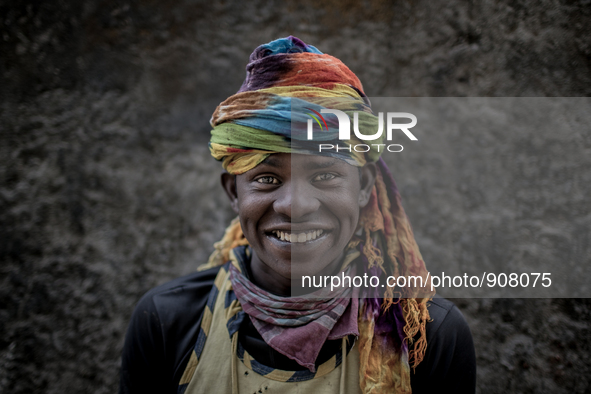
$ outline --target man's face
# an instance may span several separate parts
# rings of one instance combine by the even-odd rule
[[[341,160],[327,157],[282,153],[272,155],[253,169],[236,177],[234,186],[234,178],[226,174],[224,185],[232,200],[232,205],[239,215],[242,229],[254,252],[251,265],[255,283],[279,294],[285,291],[275,288],[305,275],[330,274],[339,268],[346,246],[357,228],[360,209],[367,203],[375,175],[375,167],[359,169]]]

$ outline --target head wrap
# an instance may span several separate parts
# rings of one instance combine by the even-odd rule
[[[308,141],[305,126],[309,113],[320,112],[322,108],[339,109],[346,113],[357,113],[359,130],[376,130],[379,120],[372,112],[360,81],[340,60],[322,53],[315,48],[294,37],[272,41],[259,47],[251,54],[246,79],[238,92],[221,103],[211,117],[212,130],[210,144],[211,153],[216,159],[221,160],[225,169],[234,174],[241,174],[256,166],[272,153],[317,153],[318,142],[337,142],[338,119],[333,115],[323,115],[329,127],[322,133],[316,133],[312,144]],[[345,150],[329,152],[325,155],[339,158],[353,165],[362,166],[368,161],[375,162],[379,157],[378,148],[373,147],[366,153]],[[361,142],[354,137],[348,144]],[[380,139],[371,142],[379,145]]]
[[[307,119],[304,109],[336,108],[346,113],[359,112],[359,130],[376,130],[378,122],[358,78],[339,60],[291,36],[258,47],[251,55],[246,70],[246,79],[238,92],[220,104],[212,116],[210,151],[230,174],[241,174],[255,167],[273,153],[292,153],[317,154],[306,140],[305,130],[301,126]],[[360,384],[363,393],[410,392],[410,366],[415,367],[423,360],[427,344],[425,327],[429,317],[426,303],[429,298],[419,289],[406,288],[396,293],[390,287],[383,297],[362,299],[359,316]],[[359,225],[363,230],[363,235],[354,237],[347,247],[360,249],[366,270],[373,275],[416,275],[426,278],[427,272],[408,220],[402,207],[399,193],[388,168],[375,149],[361,153],[353,151],[343,150],[326,154],[342,159],[353,165],[362,166],[369,162],[377,162],[377,176],[369,203],[361,212]],[[237,217],[228,228],[222,240],[215,244],[215,250],[204,268],[220,265],[228,261],[230,250],[236,246],[248,244]],[[324,141],[335,141],[337,136],[327,131],[336,129],[333,125],[319,138]],[[354,134],[348,145],[357,143]]]

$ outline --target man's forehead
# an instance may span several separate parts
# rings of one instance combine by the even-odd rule
[[[318,155],[293,154],[289,153],[279,153],[270,155],[259,164],[262,164],[278,168],[286,167],[306,169],[312,170],[317,169],[321,169],[344,165],[349,166],[349,164],[342,160],[336,158]]]

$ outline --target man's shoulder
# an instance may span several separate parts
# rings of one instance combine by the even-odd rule
[[[411,376],[413,393],[451,392],[458,393],[475,393],[476,367],[475,352],[471,332],[464,316],[452,301],[438,297],[428,302],[428,308],[431,320],[426,325],[427,339],[427,349],[423,360]]]
[[[427,334],[430,336],[437,336],[450,329],[457,330],[469,330],[468,325],[462,313],[453,302],[447,299],[439,297],[437,297],[428,302],[428,307],[430,318],[430,320],[427,325]]]
[[[200,315],[204,307],[220,267],[215,267],[210,269],[202,271],[198,271],[179,277],[153,288],[144,294],[136,306],[135,314],[148,314],[158,318],[161,324],[166,323],[170,323],[170,319],[177,319],[179,315]]]
[[[216,267],[208,270],[198,271],[172,280],[148,291],[138,302],[129,325],[122,355],[121,392],[175,392],[199,331],[199,323],[217,274],[220,268]]]
[[[146,292],[143,298],[153,298],[170,293],[179,294],[194,288],[211,287],[220,268],[219,266],[205,270],[193,272],[173,279],[155,287]]]

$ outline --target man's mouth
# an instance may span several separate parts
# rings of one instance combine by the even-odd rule
[[[295,233],[291,233],[284,231],[275,230],[271,232],[274,236],[282,241],[293,243],[302,243],[317,239],[319,237],[323,234],[324,230],[320,229],[305,232]]]

